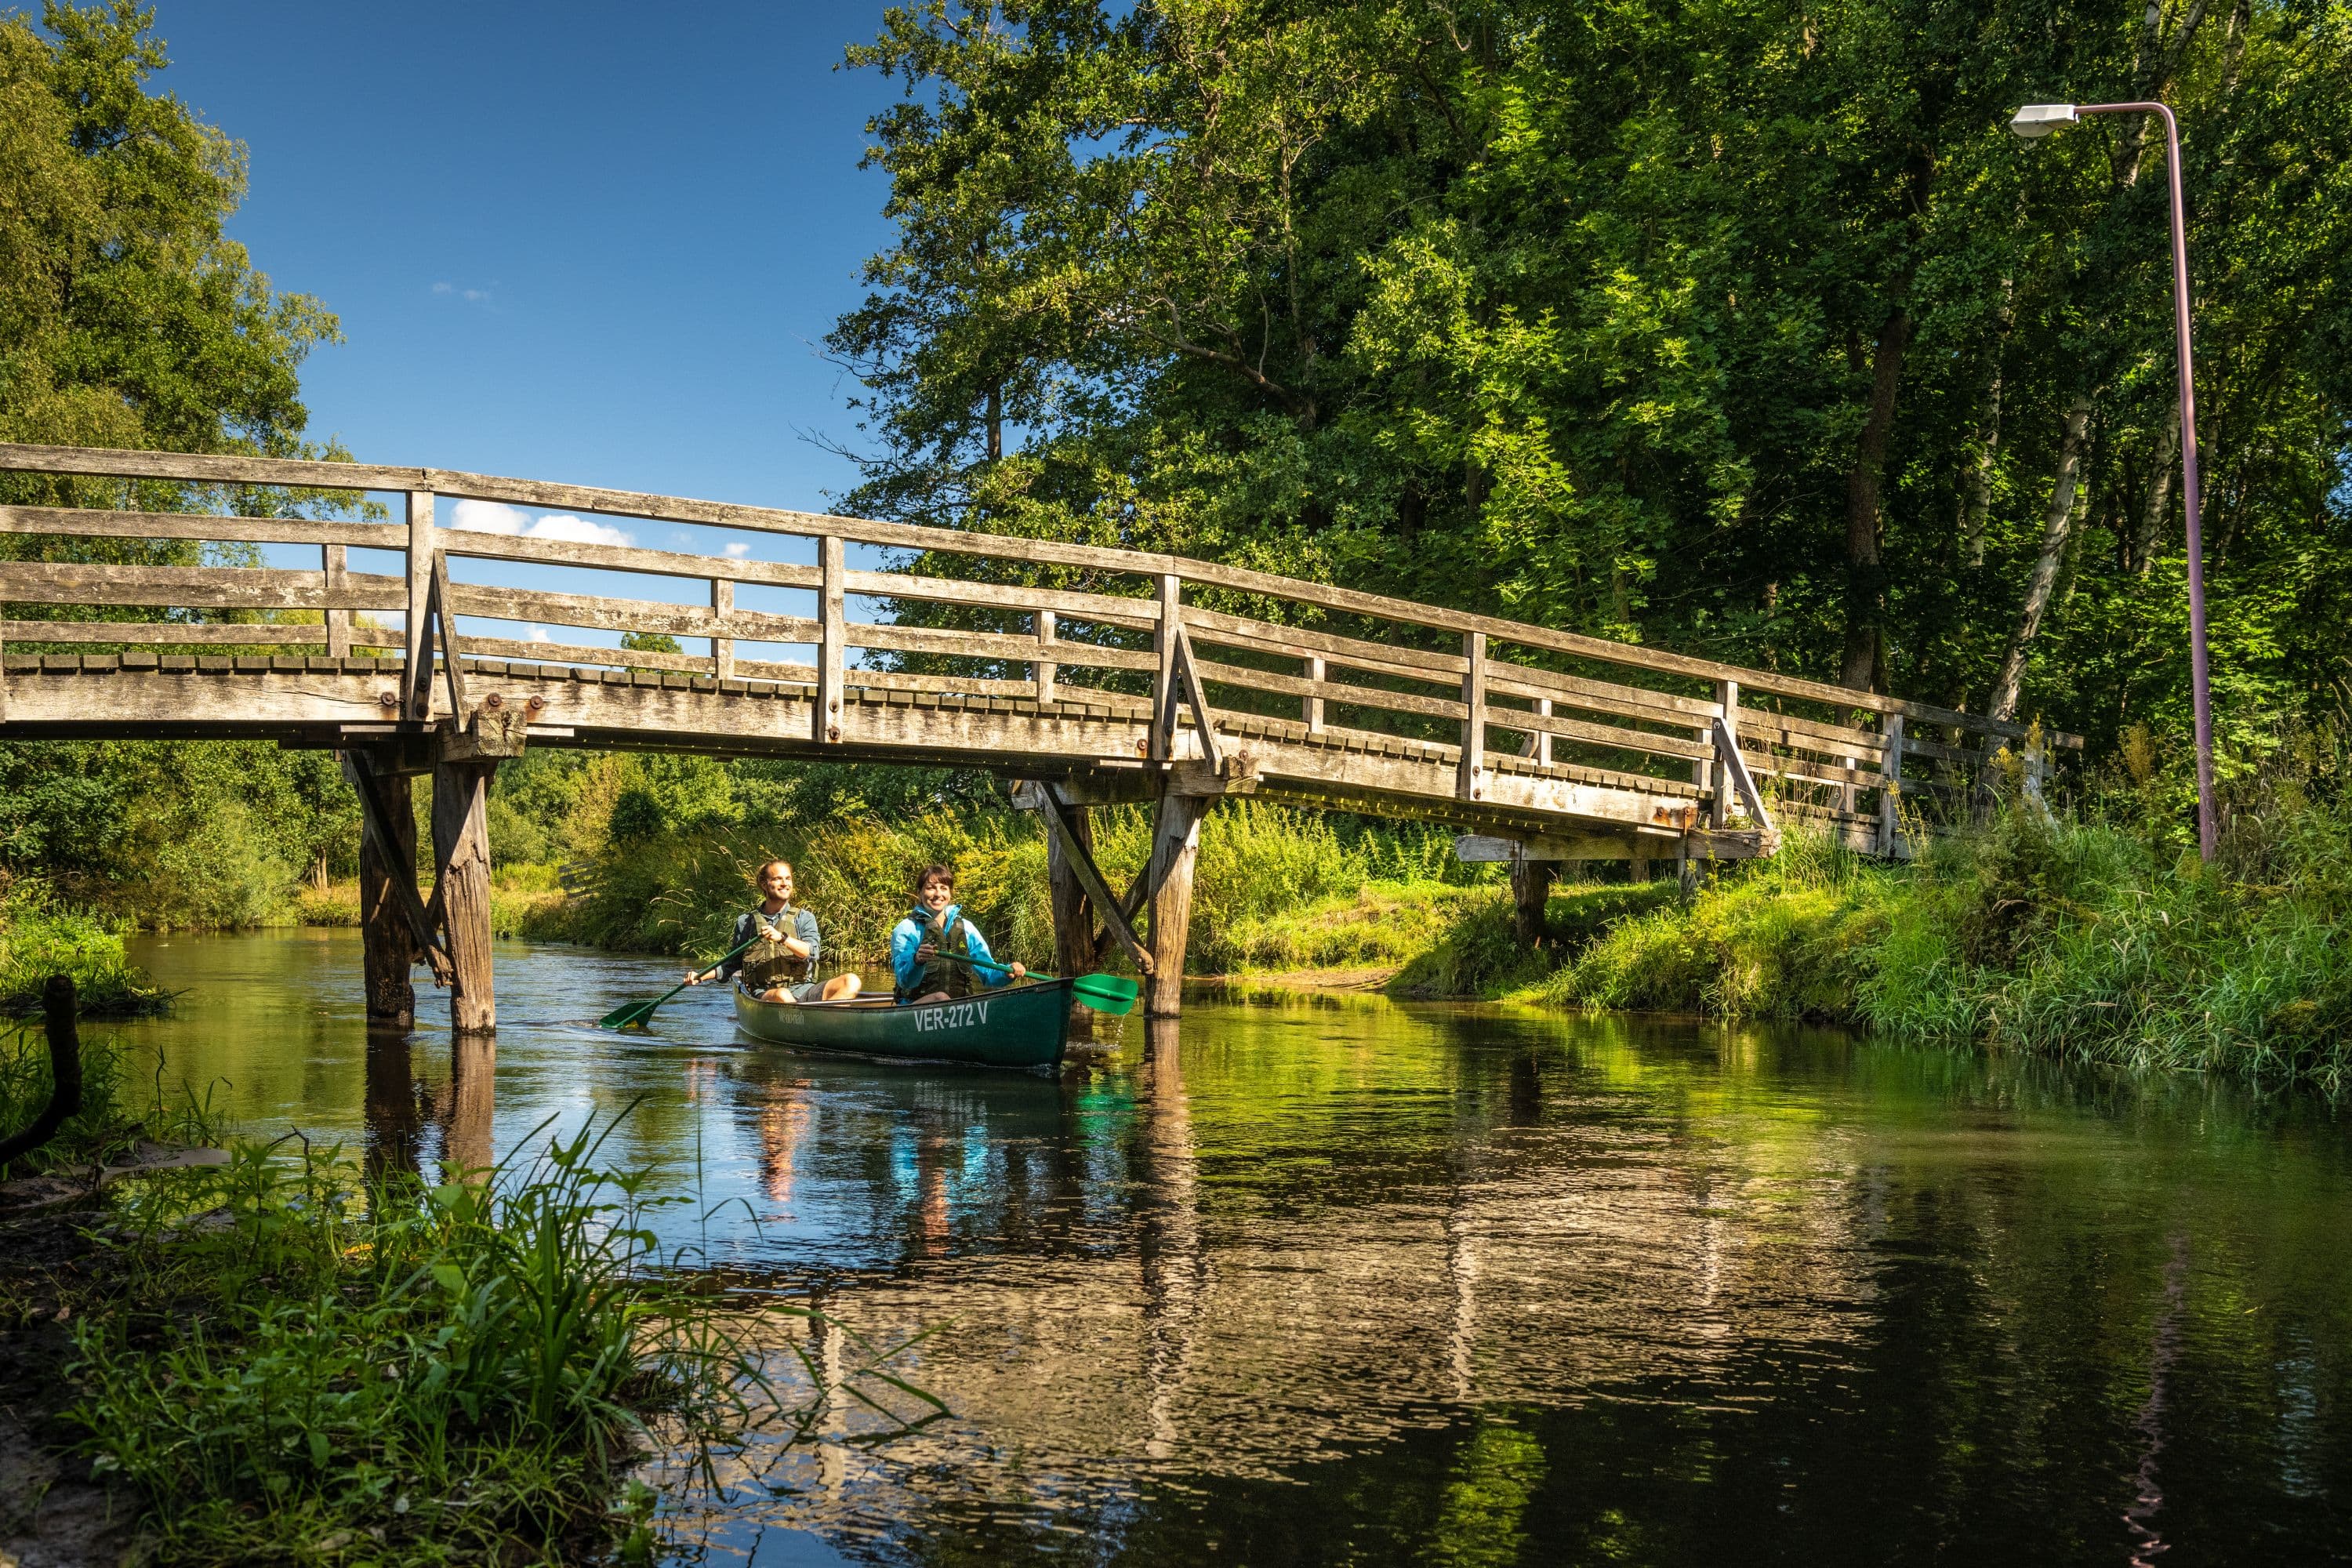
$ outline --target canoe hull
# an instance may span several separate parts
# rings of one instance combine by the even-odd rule
[[[733,992],[738,1025],[744,1033],[763,1042],[877,1058],[1036,1069],[1057,1067],[1064,1057],[1073,984],[1066,979],[1048,983],[1021,984],[981,992],[961,1000],[924,1005],[899,1005],[887,1000],[797,1004],[764,1002],[736,987]]]

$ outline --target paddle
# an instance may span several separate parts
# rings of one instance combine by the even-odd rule
[[[1135,980],[1106,973],[1096,973],[1076,977],[1072,983],[1074,998],[1088,1008],[1112,1016],[1125,1016],[1131,1012],[1139,997],[1140,988]],[[942,956],[975,968],[986,968],[1001,973],[1010,973],[1005,965],[950,952]],[[1025,978],[1043,982],[1056,983],[1060,977],[1026,970]]]
[[[690,982],[683,982],[654,1001],[625,1005],[599,1020],[599,1026],[616,1029],[645,1025],[657,1008],[687,987]],[[697,980],[712,972],[728,960],[742,952],[760,939],[758,934],[696,973]]]

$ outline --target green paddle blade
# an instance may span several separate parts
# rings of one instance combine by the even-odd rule
[[[616,1029],[640,1026],[648,1020],[659,1004],[658,1002],[632,1002],[614,1011],[599,1020],[599,1027]]]
[[[1107,974],[1091,974],[1076,978],[1073,983],[1073,995],[1080,1004],[1093,1010],[1113,1016],[1125,1016],[1131,1012],[1139,995],[1139,986],[1133,979]]]

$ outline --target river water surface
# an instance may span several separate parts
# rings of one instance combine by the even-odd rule
[[[133,957],[185,995],[176,1017],[120,1032],[253,1132],[299,1127],[386,1163],[489,1162],[546,1123],[631,1111],[611,1147],[695,1199],[664,1222],[714,1263],[877,1336],[929,1331],[898,1368],[953,1410],[911,1437],[861,1446],[873,1420],[845,1409],[827,1440],[719,1477],[726,1489],[678,1520],[677,1562],[1201,1563],[2265,1563],[2352,1561],[2352,1124],[2324,1105],[2186,1080],[2125,1082],[2033,1063],[1899,1049],[1830,1035],[1303,997],[1282,1005],[1195,1004],[1174,1029],[1134,1022],[1060,1079],[829,1059],[748,1045],[717,987],[672,1001],[646,1037],[600,1034],[590,1020],[671,983],[676,966],[545,945],[499,948],[497,1047],[452,1051],[440,994],[419,984],[427,1025],[404,1045],[366,1037],[354,932],[146,939]]]

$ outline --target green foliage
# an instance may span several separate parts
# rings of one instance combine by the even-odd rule
[[[1444,928],[1405,962],[1386,987],[1396,995],[1435,997],[1494,997],[1543,984],[1561,952],[1576,953],[1619,922],[1667,907],[1676,896],[1675,883],[1669,882],[1574,884],[1553,889],[1547,906],[1546,939],[1552,945],[1528,949],[1517,937],[1513,903],[1507,890],[1494,888],[1465,899]]]
[[[121,925],[90,912],[59,905],[44,883],[21,879],[9,883],[0,894],[0,1015],[22,1018],[38,1016],[47,978],[60,972],[74,979],[80,1014],[92,1017],[129,1017],[156,1014],[167,1009],[170,998],[126,959]]]
[[[2097,1063],[2216,1070],[2267,1079],[2311,1079],[2334,1091],[2352,1085],[2352,812],[2332,758],[2320,773],[2255,773],[2239,792],[2227,850],[2212,866],[2156,851],[2126,824],[2008,811],[1983,831],[1933,844],[1922,862],[1900,868],[1866,864],[1818,843],[1719,879],[1688,901],[1614,923],[1526,995],[1555,1004],[1848,1021],[1904,1039],[2014,1048]]]
[[[891,242],[867,263],[868,297],[830,339],[865,384],[862,515],[1181,552],[1810,675],[1860,679],[1981,709],[2015,644],[2029,708],[2105,743],[2133,722],[2186,732],[2186,672],[2162,147],[2148,123],[2113,116],[2028,145],[2002,123],[2025,100],[2166,99],[2180,111],[2200,343],[2210,575],[2224,735],[2243,742],[2286,712],[2314,716],[2347,673],[2352,519],[2345,432],[2352,401],[2352,13],[2341,4],[2167,7],[2105,0],[2054,25],[2043,8],[1893,5],[1575,7],[1547,0],[1464,7],[1404,1],[921,4],[899,5],[848,59],[903,82],[906,96],[869,123],[869,161],[890,175]],[[2045,525],[2074,399],[2088,399],[2074,508],[2053,540]],[[2037,635],[2023,635],[2026,585],[2046,564],[2053,591]]]
[[[158,1559],[195,1564],[322,1560],[360,1541],[388,1562],[508,1561],[518,1547],[545,1561],[647,1550],[644,1507],[613,1509],[625,1467],[650,1443],[647,1422],[660,1419],[665,1441],[704,1450],[768,1430],[790,1441],[807,1435],[816,1408],[782,1405],[727,1302],[686,1282],[649,1226],[654,1211],[680,1200],[647,1197],[645,1176],[602,1163],[609,1124],[551,1139],[536,1157],[428,1187],[400,1180],[364,1190],[333,1151],[238,1143],[230,1164],[147,1184],[122,1215],[120,1268],[138,1287],[87,1307],[74,1319],[83,1397],[74,1410],[99,1472],[119,1475],[139,1499]],[[860,1356],[850,1380],[877,1375],[878,1356],[850,1334]],[[821,1405],[830,1387],[814,1363],[805,1366]]]
[[[0,867],[39,873],[65,895],[144,928],[216,928],[285,922],[294,918],[294,882],[316,868],[356,874],[357,803],[326,752],[285,752],[260,741],[208,742],[45,742],[0,745]]]
[[[338,339],[336,320],[308,296],[277,294],[223,228],[246,190],[245,150],[177,99],[150,92],[148,79],[166,65],[163,46],[149,31],[153,14],[125,0],[87,8],[45,0],[42,35],[20,14],[0,18],[0,437],[9,440],[195,451],[244,450],[294,456],[307,415],[298,396],[297,368],[311,346]],[[13,486],[73,489],[76,482],[12,479]]]

